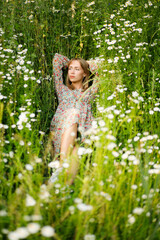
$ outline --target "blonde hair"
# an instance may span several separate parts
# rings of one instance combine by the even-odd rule
[[[71,59],[68,63],[68,69],[69,67],[72,62],[73,61],[75,60],[79,62],[86,75],[83,79],[82,82],[83,85],[82,90],[83,91],[87,90],[89,86],[89,80],[90,76],[89,65],[84,59],[80,58],[75,58]],[[67,73],[66,83],[67,87],[72,90],[74,90],[74,88],[71,81],[70,80],[68,75]]]

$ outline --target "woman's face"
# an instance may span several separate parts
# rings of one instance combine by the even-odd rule
[[[83,78],[87,75],[84,72],[83,67],[82,69],[81,65],[78,60],[73,60],[70,64],[68,70],[68,74],[69,78],[72,83],[82,82]]]

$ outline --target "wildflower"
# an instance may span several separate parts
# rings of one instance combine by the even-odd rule
[[[75,197],[74,202],[78,204],[81,203],[82,203],[82,199],[78,198],[76,198]]]
[[[102,120],[101,120],[98,122],[101,127],[104,127],[105,126],[105,122]]]
[[[42,236],[46,237],[50,237],[54,236],[55,232],[54,228],[50,226],[44,226],[43,228],[42,226],[41,232]]]
[[[140,163],[141,162],[137,159],[133,161],[133,165],[139,165]]]
[[[106,138],[113,141],[116,141],[116,138],[113,136],[109,134],[108,135],[107,133]]]
[[[115,158],[118,157],[119,157],[119,153],[115,151],[113,151],[112,154]]]
[[[111,14],[110,19],[112,19],[116,16],[114,14]]]
[[[28,237],[29,235],[29,233],[26,227],[21,227],[17,229],[16,228],[16,232],[18,236],[18,239],[24,239]]]
[[[106,60],[109,62],[107,63],[112,63],[114,61],[111,59]]]
[[[160,169],[149,169],[148,172],[150,174],[160,174]]]
[[[7,216],[7,214],[6,210],[1,210],[0,212],[0,216]]]
[[[85,203],[79,203],[77,206],[77,207],[79,210],[84,212],[85,211],[91,211],[93,208],[93,206],[84,204]]]
[[[139,136],[135,136],[137,137],[134,137],[134,140],[135,142],[139,140]]]
[[[126,58],[129,59],[130,57],[129,53],[127,56],[126,54]]]
[[[140,207],[138,207],[134,209],[133,212],[134,214],[141,215],[144,211],[144,209]]]
[[[61,165],[65,168],[69,168],[69,163],[65,162]]]
[[[154,113],[153,109],[152,111],[151,109],[149,112],[150,115],[153,115]]]
[[[160,111],[160,108],[158,107],[154,107],[154,109],[152,110],[156,111]]]
[[[101,193],[100,191],[100,195],[104,197],[105,197],[106,200],[111,201],[112,199],[110,195],[109,194],[102,191]]]
[[[34,234],[38,232],[40,229],[40,225],[37,223],[31,222],[33,223],[29,223],[27,226],[27,229],[30,234]]]
[[[33,170],[33,166],[30,164],[26,164],[25,167],[27,170],[32,171]]]
[[[50,196],[49,192],[47,191],[46,186],[44,183],[41,187],[41,191],[39,195],[40,199],[44,200],[48,200],[48,199]]]
[[[102,126],[101,131],[106,132],[108,131],[108,128],[107,127],[103,127]]]
[[[147,199],[147,195],[145,194],[143,194],[142,197],[142,199]]]
[[[139,95],[138,100],[143,102],[144,100],[144,98],[140,96]]]
[[[133,91],[132,94],[133,97],[138,97],[140,95],[135,91]]]
[[[150,217],[151,213],[149,212],[147,212],[146,215],[148,217]]]
[[[142,33],[142,29],[140,28],[136,29],[134,30],[136,30],[140,33]]]
[[[22,140],[18,143],[22,146],[24,146],[24,141]]]
[[[30,21],[31,20],[33,19],[33,15],[32,14],[28,17]]]
[[[119,115],[121,111],[122,110],[119,110],[115,109],[114,112],[114,114]]]
[[[15,68],[18,70],[21,70],[22,67],[19,65]]]
[[[87,234],[84,236],[84,240],[95,240],[96,239],[95,235],[91,234]]]
[[[74,206],[70,206],[69,209],[70,213],[73,214],[74,214],[75,210],[75,207]]]
[[[95,4],[95,1],[90,2],[87,6],[88,7],[89,7]]]
[[[133,155],[129,155],[128,160],[131,161],[137,160],[137,158]]]
[[[113,114],[109,114],[105,116],[109,117],[108,118],[109,120],[110,118],[110,120],[114,118],[114,115]]]
[[[53,161],[48,164],[48,167],[53,168],[59,169],[58,168],[60,167],[60,163],[57,159],[56,161]]]
[[[97,163],[92,163],[93,168],[94,167],[97,167]]]
[[[27,123],[26,126],[30,131],[31,129],[31,124],[29,123]]]
[[[153,5],[151,1],[148,2],[149,6],[152,6]]]
[[[108,144],[107,149],[111,151],[112,149],[113,151],[113,147],[114,149],[117,145],[113,142],[112,142]]]
[[[19,236],[17,232],[13,231],[11,231],[10,233],[9,231],[8,238],[10,240],[19,240]]]
[[[119,59],[119,57],[115,57],[114,59],[114,63],[117,63]]]
[[[28,194],[27,193],[26,201],[26,205],[27,207],[32,206],[34,206],[36,203],[35,199]]]
[[[32,215],[31,217],[32,221],[38,221],[42,220],[42,216],[40,215]]]
[[[24,60],[22,59],[20,59],[19,64],[22,65],[24,64]]]
[[[138,189],[137,188],[137,185],[133,185],[130,187],[134,190]]]
[[[9,230],[4,228],[2,230],[3,235],[4,234],[8,234],[9,232]]]
[[[115,70],[109,70],[111,71],[107,71],[112,74],[113,73],[115,73]]]
[[[111,50],[113,49],[113,46],[110,46],[106,49]]]
[[[93,149],[89,148],[87,148],[85,152],[87,154],[91,154],[93,151]]]
[[[62,167],[57,168],[54,172],[53,171],[51,178],[50,176],[49,182],[53,183],[57,181],[58,179],[59,174],[62,172]]]
[[[136,220],[134,216],[130,215],[128,217],[128,222],[130,225],[134,224],[134,223]]]
[[[22,179],[23,176],[22,173],[18,173],[18,175],[17,175],[19,179]]]
[[[42,135],[46,134],[44,133],[46,132],[40,131],[38,132]]]
[[[31,116],[29,117],[34,118],[35,116],[35,114],[33,113],[29,115]]]
[[[10,158],[13,158],[14,157],[14,153],[15,152],[11,151],[9,153]]]
[[[85,154],[86,150],[84,147],[79,147],[78,150],[78,155],[80,156],[84,154]]]
[[[122,159],[127,159],[129,154],[126,152],[123,154],[122,155]]]
[[[19,119],[17,123],[18,126],[21,126],[24,121],[25,123],[29,120],[28,119],[26,115],[29,113],[27,112],[23,112],[19,115]]]

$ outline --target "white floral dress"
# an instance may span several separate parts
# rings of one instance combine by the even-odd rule
[[[61,137],[65,130],[69,128],[72,125],[76,123],[78,124],[78,130],[81,135],[81,141],[83,142],[85,138],[84,134],[92,125],[93,118],[91,108],[91,101],[94,97],[94,95],[98,89],[97,83],[94,80],[94,84],[88,89],[84,92],[80,89],[71,90],[63,83],[63,79],[62,74],[63,76],[62,68],[67,66],[69,59],[66,57],[56,53],[53,59],[53,71],[55,86],[59,104],[55,114],[51,122],[50,130],[54,132],[53,144],[55,152],[55,154],[59,154],[60,152]],[[91,71],[95,71],[97,67],[93,64],[90,68]]]

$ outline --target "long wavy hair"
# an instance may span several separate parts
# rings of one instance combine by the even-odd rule
[[[83,79],[82,82],[83,86],[82,87],[82,91],[83,91],[87,90],[90,85],[89,80],[90,82],[90,77],[91,73],[89,69],[89,65],[84,59],[80,58],[75,58],[71,59],[68,63],[68,69],[69,67],[72,62],[73,61],[75,60],[79,62],[86,75]],[[66,83],[67,87],[72,90],[74,90],[74,88],[71,81],[70,80],[68,75],[67,73]]]

